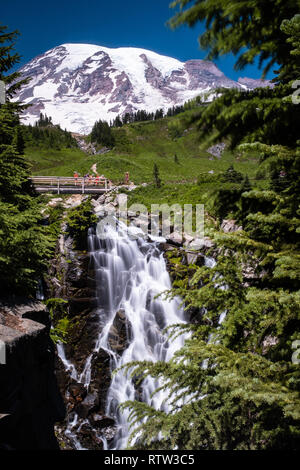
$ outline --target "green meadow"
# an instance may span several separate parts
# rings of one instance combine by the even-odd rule
[[[96,163],[98,172],[104,175],[115,183],[122,182],[126,171],[130,172],[130,180],[136,184],[153,181],[153,166],[155,162],[159,169],[159,173],[163,184],[178,182],[196,182],[199,175],[205,176],[212,170],[216,175],[227,169],[232,163],[236,169],[254,179],[258,166],[257,155],[253,154],[243,157],[237,153],[225,151],[221,158],[217,158],[203,150],[197,136],[197,129],[189,127],[183,128],[182,122],[186,121],[189,111],[176,116],[171,118],[164,118],[156,121],[140,122],[113,129],[115,140],[115,147],[110,151],[102,155],[88,155],[78,148],[56,149],[45,149],[31,146],[26,148],[25,153],[33,175],[54,176],[72,176],[74,171],[78,171],[82,175],[90,171],[92,165]]]

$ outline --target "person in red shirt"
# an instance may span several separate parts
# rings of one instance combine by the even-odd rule
[[[74,172],[75,186],[77,186],[78,176],[79,176],[77,172]]]

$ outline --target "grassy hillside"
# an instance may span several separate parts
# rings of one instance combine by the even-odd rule
[[[25,156],[31,167],[31,171],[33,175],[52,176],[54,175],[59,176],[73,176],[74,171],[85,164],[86,154],[77,148],[50,149],[40,148],[30,146],[25,148]]]
[[[122,127],[113,129],[116,144],[113,150],[103,155],[87,155],[78,148],[56,149],[47,149],[28,146],[25,151],[27,159],[32,165],[32,174],[70,176],[76,171],[83,175],[88,172],[93,164],[97,163],[98,172],[116,182],[122,181],[126,171],[130,172],[130,180],[136,183],[153,181],[152,171],[155,162],[158,166],[162,183],[181,181],[191,182],[195,181],[198,175],[213,170],[217,173],[224,171],[232,162],[236,169],[253,177],[257,170],[257,160],[256,155],[249,155],[246,159],[230,152],[225,152],[219,160],[200,148],[200,143],[197,138],[197,129],[186,127],[185,122],[191,111],[186,111],[185,113],[155,121],[133,123]],[[176,153],[178,164],[173,160]]]

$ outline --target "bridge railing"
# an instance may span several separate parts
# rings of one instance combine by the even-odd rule
[[[38,191],[49,190],[55,191],[58,194],[64,190],[69,190],[69,192],[79,192],[86,193],[89,189],[95,192],[99,191],[100,192],[108,190],[108,181],[106,178],[96,177],[68,177],[46,176],[34,176],[30,178],[30,179]]]

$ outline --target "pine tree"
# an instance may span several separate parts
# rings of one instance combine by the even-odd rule
[[[0,49],[0,79],[7,83],[6,103],[0,106],[0,219],[0,293],[5,295],[18,294],[32,295],[38,280],[45,270],[53,247],[53,240],[49,233],[41,224],[41,208],[29,180],[30,173],[28,165],[23,155],[24,149],[24,142],[22,138],[22,132],[19,122],[19,113],[25,107],[19,103],[10,101],[14,94],[25,81],[18,81],[19,73],[6,74],[19,60],[19,55],[12,53],[17,32],[8,33],[6,27],[0,26],[0,44],[4,44]]]
[[[222,181],[226,182],[237,183],[241,183],[243,180],[243,175],[235,170],[233,165],[230,165],[226,171],[222,176]]]
[[[242,193],[246,192],[251,191],[252,188],[248,175],[246,175],[243,181],[241,188]]]
[[[199,136],[203,145],[208,146],[228,139],[229,147],[233,148],[242,143],[253,143],[258,142],[270,145],[275,145],[295,146],[299,137],[298,124],[300,117],[300,107],[293,104],[292,97],[293,90],[290,85],[278,85],[274,89],[266,88],[260,88],[250,91],[241,91],[233,89],[219,89],[221,95],[206,107],[202,107],[191,117],[191,122],[197,125]]]
[[[287,242],[286,233],[282,232],[279,239],[273,225],[266,240],[261,240],[255,232],[229,233],[215,232],[215,241],[219,250],[216,267],[179,265],[182,254],[169,252],[168,257],[173,280],[173,288],[165,294],[169,297],[180,296],[184,301],[187,314],[197,311],[199,320],[193,324],[173,327],[173,334],[190,332],[190,336],[181,350],[167,363],[134,362],[126,366],[128,373],[141,381],[149,375],[160,380],[161,388],[168,392],[169,412],[163,412],[140,402],[125,402],[122,407],[131,409],[132,437],[138,437],[133,449],[174,449],[221,450],[296,449],[300,442],[299,386],[300,378],[298,366],[291,362],[293,341],[299,337],[300,316],[300,297],[293,279],[300,279],[300,255],[295,253],[291,259],[282,251]],[[289,206],[289,197],[285,197],[284,206],[281,198],[277,198],[277,203],[283,208]],[[262,226],[272,223],[272,219],[265,218]],[[250,214],[247,219],[250,224],[256,214]],[[291,262],[298,256],[298,265]],[[293,228],[295,236],[299,222]],[[257,213],[256,226],[260,220]],[[264,281],[260,276],[264,270]]]
[[[25,146],[25,142],[23,137],[22,128],[19,126],[17,126],[15,130],[15,132],[14,137],[12,142],[15,147],[17,151],[20,155],[24,155]]]
[[[281,29],[282,22],[299,13],[299,4],[293,0],[264,0],[248,2],[243,2],[236,0],[229,2],[225,0],[216,1],[212,0],[174,0],[171,5],[173,8],[180,7],[180,11],[168,23],[174,28],[183,25],[193,26],[201,21],[205,21],[205,30],[199,38],[200,46],[209,52],[206,59],[213,60],[224,54],[232,53],[236,55],[240,53],[235,65],[236,70],[242,70],[247,64],[252,64],[257,57],[260,68],[266,62],[263,72],[263,77],[276,63],[283,67],[288,64],[291,47],[286,41],[285,31]]]
[[[217,143],[229,138],[232,148],[238,147],[238,153],[259,152],[261,161],[269,162],[270,188],[252,188],[249,179],[239,174],[231,167],[222,175],[223,183],[215,198],[215,210],[221,222],[230,212],[242,222],[243,230],[229,233],[212,229],[210,235],[216,244],[212,253],[216,259],[215,267],[189,265],[184,261],[182,250],[167,253],[174,287],[165,294],[167,298],[181,296],[188,316],[193,322],[186,325],[176,325],[170,330],[173,335],[188,332],[189,336],[183,348],[167,363],[136,362],[126,365],[127,373],[141,381],[150,375],[160,381],[157,392],[164,390],[169,398],[169,411],[162,411],[138,401],[125,402],[123,408],[129,408],[135,449],[178,449],[217,450],[234,449],[261,450],[296,449],[300,443],[300,377],[298,364],[293,364],[293,345],[295,340],[300,340],[300,297],[299,292],[300,270],[300,156],[298,123],[299,109],[291,102],[291,88],[287,85],[279,85],[273,89],[260,89],[245,93],[234,90],[221,90],[222,96],[198,111],[196,116],[200,137]],[[210,47],[210,58],[232,51],[236,53],[247,45],[249,49],[238,58],[237,67],[241,67],[258,55],[261,62],[269,60],[264,72],[277,61],[281,67],[281,81],[288,80],[295,69],[288,67],[289,51],[298,56],[298,20],[287,20],[279,30],[283,19],[293,17],[297,3],[289,1],[241,2],[199,1],[175,16],[174,24],[195,24],[200,18],[207,21],[207,30],[201,38],[201,45]],[[184,0],[173,1],[173,6],[179,5],[183,8],[192,2]],[[284,35],[287,31],[291,40],[286,43]]]
[[[111,129],[107,122],[99,120],[95,123],[93,127],[90,135],[91,139],[91,141],[108,147],[108,148],[112,148],[115,144],[115,140]]]
[[[289,20],[285,19],[282,23],[280,28],[283,33],[287,35],[287,41],[291,46],[289,61],[280,68],[279,73],[277,80],[281,82],[287,83],[292,80],[296,80],[299,79],[300,71],[300,63],[299,59],[300,51],[300,14],[298,14]]]

